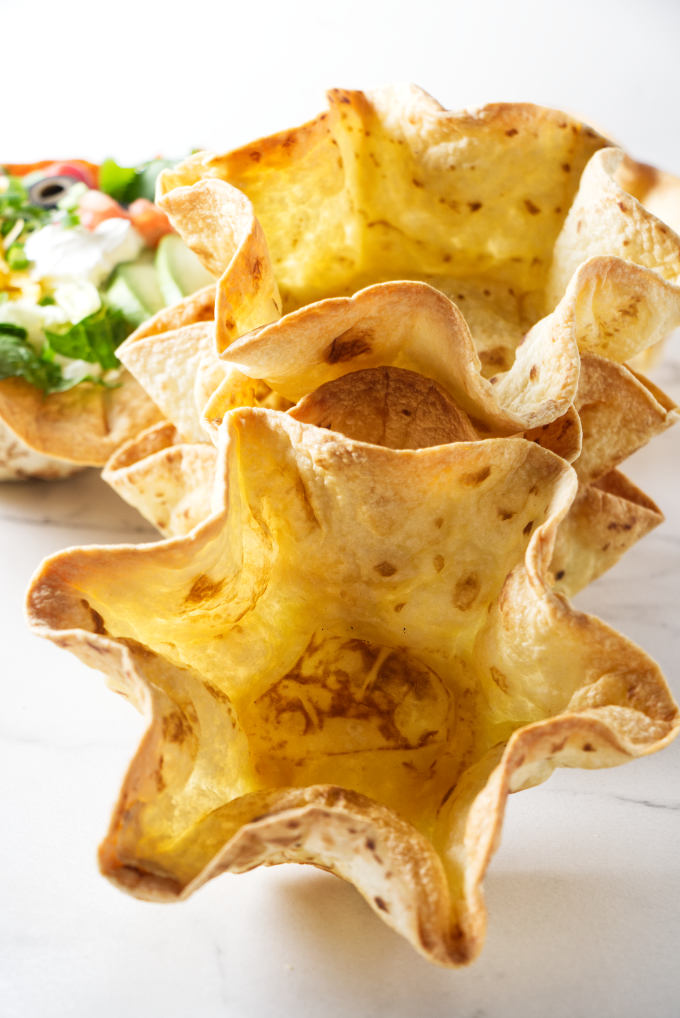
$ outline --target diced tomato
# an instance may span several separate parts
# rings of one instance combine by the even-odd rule
[[[88,190],[81,198],[77,210],[81,225],[90,230],[94,230],[98,224],[104,220],[112,218],[122,218],[130,220],[132,216],[116,201],[110,196],[97,190]]]
[[[85,163],[76,160],[67,162],[54,162],[44,169],[43,174],[46,177],[59,176],[68,176],[85,183],[88,188],[94,189],[96,186],[96,180],[94,175]]]
[[[130,204],[128,211],[133,224],[144,240],[148,247],[156,247],[161,238],[167,234],[173,232],[173,228],[164,212],[157,206],[147,199],[139,198]]]
[[[99,166],[86,160],[75,159],[63,162],[48,159],[31,163],[17,164],[4,164],[4,167],[11,176],[23,177],[38,170],[45,171],[54,166],[64,167],[68,166],[73,170],[79,170],[78,179],[84,180],[88,187],[96,187],[98,183]],[[75,173],[60,169],[52,174],[68,172],[68,175],[76,175]]]

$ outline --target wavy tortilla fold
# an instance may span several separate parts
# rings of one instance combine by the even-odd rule
[[[219,429],[211,515],[186,536],[151,545],[71,549],[47,560],[35,576],[27,600],[32,627],[100,671],[149,718],[149,727],[129,770],[100,857],[102,871],[118,886],[144,899],[173,900],[187,896],[213,875],[293,860],[323,867],[354,883],[377,914],[431,961],[453,966],[471,961],[483,946],[486,918],[480,882],[499,839],[507,793],[544,781],[556,766],[610,766],[661,748],[677,734],[679,714],[656,665],[637,647],[596,619],[575,611],[548,583],[555,534],[578,488],[575,472],[562,458],[521,437],[467,441],[469,418],[434,381],[399,385],[400,370],[378,368],[364,374],[382,395],[382,412],[366,425],[369,437],[404,435],[414,444],[442,428],[452,441],[427,448],[395,449],[346,437],[281,412],[255,407],[230,411]],[[411,392],[419,385],[429,392],[428,411],[402,422]],[[328,411],[328,403],[318,398],[291,413],[314,416]],[[354,399],[346,378],[328,383],[342,393],[335,407]]]
[[[418,448],[478,437],[464,411],[464,431],[441,427],[435,415],[431,428],[418,430],[416,438],[408,430],[421,419],[430,421],[447,393],[423,376],[402,369],[386,368],[355,371],[322,385],[291,408],[291,416],[346,435],[395,448]],[[213,481],[217,452],[208,442],[186,442],[172,424],[158,425],[123,446],[106,465],[102,477],[127,501],[166,536],[184,536],[209,516],[213,508]],[[551,570],[554,588],[568,595],[575,594],[616,563],[626,551],[664,519],[657,505],[616,469],[581,482],[576,498],[558,529]],[[396,393],[402,394],[399,416],[394,415],[388,432],[382,421],[388,397],[394,401]],[[546,446],[555,450],[560,444],[553,439]],[[568,416],[560,424],[560,431],[569,420]],[[380,376],[381,384],[375,384],[375,376]],[[536,440],[530,431],[526,437]]]
[[[505,386],[484,380],[464,319],[447,298],[423,283],[393,283],[374,286],[353,297],[318,302],[232,344],[220,360],[214,353],[210,331],[196,327],[135,344],[128,357],[146,360],[153,396],[179,428],[173,443],[147,457],[145,440],[134,442],[106,465],[103,478],[165,534],[185,533],[209,513],[211,484],[207,469],[211,458],[205,445],[207,423],[214,428],[228,411],[239,405],[285,405],[310,396],[334,378],[352,379],[369,365],[404,366],[436,381],[469,413],[478,437],[515,431],[575,462],[582,489],[561,529],[553,572],[560,590],[572,595],[610,568],[631,546],[664,519],[657,506],[629,482],[603,492],[596,484],[633,452],[676,419],[674,407],[659,391],[625,367],[588,353],[581,358],[578,388],[574,384],[579,363],[574,347],[565,342],[560,360],[552,343],[545,354],[538,345],[524,347],[525,361],[517,360]],[[364,391],[350,405],[355,426],[375,411]],[[330,414],[323,424],[347,434],[347,413],[341,422]],[[191,395],[185,381],[194,377],[194,395],[189,402],[178,390],[184,381],[184,396]],[[218,377],[224,379],[210,399],[207,392]],[[202,452],[185,445],[186,441],[204,443]],[[191,476],[198,455],[203,468]]]
[[[420,282],[398,282],[372,286],[352,297],[317,302],[231,343],[219,359],[215,353],[209,326],[181,330],[135,343],[122,352],[123,359],[141,375],[145,373],[154,399],[174,421],[183,439],[200,442],[233,406],[295,403],[328,382],[377,365],[405,367],[438,382],[470,416],[478,437],[502,434],[523,434],[575,463],[583,489],[561,537],[554,571],[562,591],[574,594],[611,566],[632,545],[663,519],[659,509],[637,489],[619,486],[607,493],[586,490],[677,418],[673,404],[649,382],[622,366],[590,353],[579,356],[572,336],[564,333],[558,343],[549,332],[538,332],[532,342],[523,344],[510,372],[485,380],[469,330],[460,312],[443,294]],[[193,514],[169,512],[157,504],[161,486],[165,505],[175,500],[184,507],[182,488],[187,469],[176,449],[144,461],[144,444],[109,463],[103,477],[165,533],[177,533],[198,522],[200,505],[210,507],[208,479],[200,501],[191,479]],[[351,408],[355,422],[375,411],[364,397],[357,396]],[[193,398],[185,380],[195,378]],[[328,425],[347,433],[336,421]],[[207,394],[222,379],[211,397]]]
[[[674,281],[680,264],[679,239],[621,186],[621,155],[592,131],[561,113],[523,105],[492,106],[471,114],[449,114],[417,88],[363,93],[331,92],[331,109],[314,122],[223,156],[200,153],[161,177],[159,200],[186,241],[220,279],[216,292],[214,333],[179,330],[123,345],[120,356],[188,441],[206,441],[206,429],[239,404],[285,406],[336,374],[379,363],[409,367],[443,382],[462,405],[473,408],[479,434],[526,434],[574,461],[573,401],[586,431],[576,467],[583,485],[595,483],[677,418],[673,404],[650,383],[617,364],[657,341],[680,320],[680,290]],[[662,518],[646,497],[624,498],[620,485],[606,500],[591,491],[580,498],[579,526],[568,530],[584,547],[568,571],[560,561],[563,589],[573,593],[613,563],[612,548],[621,553]],[[352,298],[319,299],[400,272],[422,281],[369,286]],[[600,532],[624,512],[637,517],[617,543],[599,539]],[[435,295],[422,279],[456,298],[459,309]],[[648,246],[664,242],[663,259],[649,257]],[[114,468],[105,474],[114,485],[119,475]],[[297,380],[290,374],[297,350]],[[299,307],[279,321],[280,311]]]
[[[285,312],[330,296],[349,295],[372,283],[394,279],[417,279],[431,283],[454,300],[463,311],[488,374],[508,368],[525,333],[551,313],[551,329],[575,327],[580,346],[622,361],[651,346],[680,323],[680,238],[652,212],[666,209],[658,186],[645,188],[620,150],[606,147],[606,139],[564,113],[526,104],[493,104],[473,112],[451,113],[414,85],[363,92],[340,90],[329,91],[329,109],[313,121],[227,154],[199,153],[160,176],[158,199],[182,235],[215,274],[216,236],[224,229],[217,214],[195,216],[190,207],[210,208],[208,181],[225,180],[249,198],[265,236],[273,274]],[[224,349],[222,316],[217,314],[218,349]],[[634,196],[650,200],[651,210]]]

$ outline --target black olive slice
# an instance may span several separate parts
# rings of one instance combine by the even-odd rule
[[[77,178],[66,175],[57,175],[37,180],[29,189],[29,201],[34,205],[46,209],[51,209],[57,207],[58,202],[77,181]]]

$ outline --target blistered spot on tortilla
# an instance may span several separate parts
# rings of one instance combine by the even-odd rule
[[[477,597],[481,586],[479,578],[474,572],[459,579],[454,589],[453,597],[453,601],[456,607],[462,611],[467,611],[472,605]]]
[[[351,360],[361,355],[370,353],[372,348],[371,343],[372,333],[368,330],[350,328],[335,338],[331,344],[326,355],[326,360],[329,364],[333,364]]]

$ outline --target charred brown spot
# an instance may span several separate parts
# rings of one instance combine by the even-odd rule
[[[493,348],[480,352],[480,359],[484,367],[487,372],[497,368],[503,368],[507,366],[510,359],[508,348],[503,346],[498,346]],[[493,381],[493,379],[488,380]]]
[[[214,699],[222,703],[228,704],[230,703],[229,698],[226,693],[210,682],[205,682],[205,689]]]
[[[259,814],[254,816],[250,819],[249,823],[257,823],[263,820],[267,819],[276,815],[274,812],[271,811]]]
[[[583,744],[582,749],[585,752],[594,752],[595,748],[591,743],[587,742]]]
[[[460,479],[463,485],[472,487],[477,486],[485,481],[490,475],[491,471],[491,467],[487,466],[475,472],[462,475]]]
[[[261,281],[263,272],[262,259],[256,258],[253,262],[251,268],[251,274],[255,281]]]
[[[447,791],[443,797],[440,803],[439,808],[440,810],[445,805],[453,793],[455,789],[455,785],[452,785]]]
[[[428,711],[422,721],[418,721],[418,704],[431,704],[433,697],[439,702],[438,710],[444,710],[447,699],[436,674],[403,649],[392,650],[355,638],[340,644],[341,664],[335,664],[335,653],[314,658],[325,642],[317,646],[312,642],[294,667],[256,702],[259,726],[278,733],[279,743],[256,737],[255,742],[261,742],[268,759],[287,753],[286,732],[294,730],[297,736],[316,738],[330,723],[347,722],[353,727],[367,725],[366,734],[371,748],[417,749],[437,741],[441,733],[441,724],[427,723]],[[401,713],[405,700],[413,705],[413,718],[404,726]]]
[[[195,581],[185,599],[185,604],[190,604],[199,603],[216,597],[221,591],[225,581],[215,581],[206,575],[202,573]]]
[[[619,208],[623,213],[628,213],[629,209],[628,205],[624,202],[622,201],[618,201],[617,204]]]
[[[333,339],[326,355],[327,363],[334,364],[351,360],[357,357],[371,352],[371,342],[372,334],[368,331],[355,331],[351,328]]]
[[[535,381],[538,377],[539,373],[538,365],[532,365],[530,370],[529,375],[531,381]]]
[[[387,561],[384,561],[373,567],[381,576],[385,577],[389,577],[395,574],[397,570],[395,566]]]
[[[566,173],[569,173],[571,170],[571,165],[567,162],[566,162],[561,165],[562,170]]]
[[[81,604],[89,614],[92,621],[92,632],[99,634],[106,634],[106,629],[103,618],[97,611],[93,609],[85,599],[81,599]]]
[[[163,792],[166,787],[166,782],[163,775],[163,764],[164,760],[163,755],[161,755],[153,775],[158,793]]]
[[[530,534],[533,528],[534,524],[534,520],[530,520],[525,526],[523,529],[523,534],[527,536]]]
[[[638,316],[639,298],[634,297],[628,304],[621,308],[619,313],[623,316],[626,317],[636,318]]]
[[[173,743],[182,743],[191,735],[191,728],[183,714],[179,711],[174,711],[163,716],[162,723],[163,740]]]
[[[419,188],[423,188],[424,187],[424,183],[416,178],[412,178],[412,183],[415,187]]]
[[[498,516],[503,520],[508,520],[513,518],[516,512],[504,509],[498,509]]]
[[[250,159],[258,164],[261,158],[261,154],[259,150],[251,150],[248,154]]]
[[[376,844],[374,838],[368,837],[365,842],[365,846],[370,852],[374,852],[376,848]]]
[[[394,606],[394,610],[397,614],[398,613],[402,611],[406,604],[406,602],[400,602]]]
[[[527,211],[532,215],[536,215],[540,213],[540,208],[529,198],[524,199],[524,204]]]
[[[437,517],[434,521],[434,525],[437,529],[441,529],[443,525],[444,521],[443,517]]]
[[[507,693],[509,688],[509,684],[507,678],[504,673],[494,666],[491,666],[490,673],[491,671],[491,677],[494,682],[502,692]]]
[[[229,317],[230,318],[225,319],[223,324],[226,330],[231,331],[235,330],[236,324],[233,318]]]
[[[376,896],[374,899],[376,906],[381,910],[387,913],[390,911],[388,906],[382,897]]]
[[[96,653],[101,656],[106,656],[109,652],[106,648],[95,642],[90,640],[85,640],[86,644],[90,649]]]
[[[565,570],[561,569],[556,572],[555,577],[556,580],[559,581],[563,579],[565,574]]]
[[[511,137],[512,137],[518,134],[518,130],[516,128],[512,128],[505,131],[506,136]]]
[[[465,576],[458,580],[454,589],[453,596],[453,601],[455,605],[459,610],[464,611],[468,610],[476,599],[480,589],[480,582],[478,576],[473,573]]]
[[[433,562],[434,567],[437,573],[441,572],[444,567],[445,561],[444,557],[439,554],[434,557]]]
[[[476,201],[471,201],[473,202],[468,202],[468,206],[471,212],[475,212],[482,208],[482,202]]]

